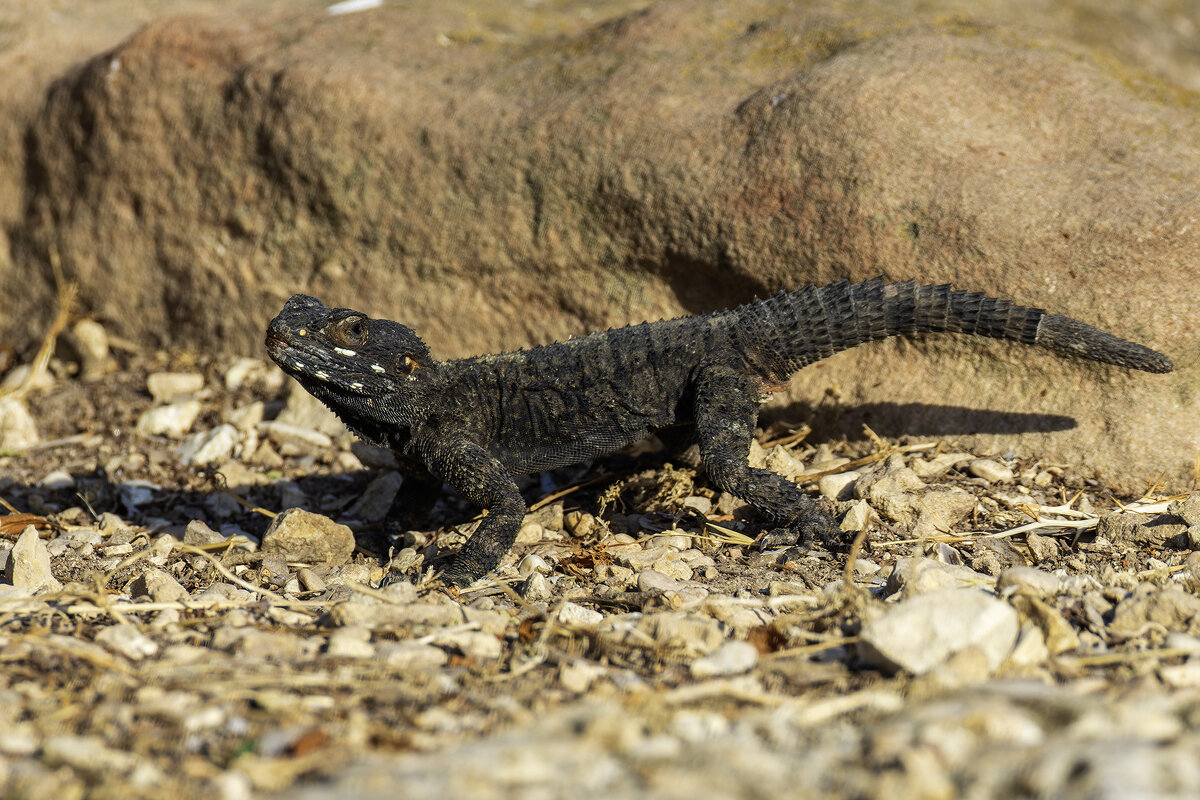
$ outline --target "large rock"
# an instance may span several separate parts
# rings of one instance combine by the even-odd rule
[[[1138,485],[1162,470],[1183,481],[1197,449],[1197,283],[1188,279],[1200,247],[1197,124],[1193,95],[1041,34],[955,22],[930,4],[851,3],[844,13],[813,3],[755,2],[724,6],[667,1],[589,28],[560,10],[549,27],[531,11],[478,15],[466,2],[382,8],[358,14],[202,17],[159,21],[54,85],[28,139],[27,213],[15,239],[32,288],[6,300],[20,320],[47,302],[53,253],[112,330],[133,339],[251,352],[284,297],[299,290],[411,323],[445,356],[530,344],[609,325],[722,306],[803,282],[875,276],[954,282],[1066,313],[1161,348],[1177,359],[1179,373],[1163,378],[1071,363],[1011,346],[931,336],[918,345],[876,345],[835,357],[802,373],[791,389],[803,413],[838,386],[843,427],[867,420],[881,433],[982,434],[963,444],[977,450],[1018,449],[1085,464],[1108,480]],[[1166,23],[1154,28],[1161,52],[1188,52]],[[1018,9],[1012,16],[1049,30],[1068,30],[1061,16],[1037,21]],[[1118,54],[1141,52],[1123,33]],[[1151,63],[1162,75],[1189,75]]]

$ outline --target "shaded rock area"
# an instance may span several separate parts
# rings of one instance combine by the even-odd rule
[[[53,83],[36,115],[25,97],[18,208],[6,211],[13,258],[0,261],[0,280],[23,287],[0,295],[0,323],[21,334],[51,307],[54,268],[80,283],[86,311],[126,340],[250,354],[266,321],[292,291],[303,291],[412,324],[442,356],[509,348],[645,318],[712,309],[803,282],[875,276],[952,282],[1069,314],[1163,349],[1177,360],[1177,374],[1154,379],[1065,362],[1011,347],[937,338],[865,348],[809,369],[791,386],[800,414],[822,405],[821,429],[856,431],[863,420],[882,434],[960,435],[976,451],[1034,453],[1086,466],[1102,479],[1130,487],[1160,473],[1182,488],[1197,449],[1197,286],[1190,276],[1200,245],[1196,100],[1186,10],[1080,3],[1042,12],[1020,5],[745,2],[726,6],[682,0],[636,6],[620,3],[486,12],[468,3],[383,7],[356,14],[329,15],[319,6],[246,5],[225,13],[161,19]]]
[[[953,448],[932,438],[809,444],[807,427],[760,431],[751,457],[786,469],[814,496],[824,475],[838,475],[848,498],[834,502],[846,539],[813,548],[760,549],[754,542],[772,524],[651,446],[522,480],[530,510],[516,545],[491,579],[451,592],[430,578],[471,530],[474,510],[448,492],[407,530],[386,533],[379,517],[403,481],[358,443],[267,363],[207,355],[119,352],[89,360],[108,367],[96,376],[57,356],[26,397],[41,438],[20,453],[0,452],[0,795],[7,798],[490,797],[1143,797],[1200,795],[1200,553],[1187,535],[1151,536],[1145,530],[1190,530],[1200,522],[1200,495],[1121,497],[1070,464]],[[139,427],[144,414],[180,401],[164,381],[201,406],[184,438]],[[197,464],[190,441],[231,430],[221,458]],[[410,579],[382,586],[387,566]],[[291,420],[287,437],[273,438],[279,419]]]

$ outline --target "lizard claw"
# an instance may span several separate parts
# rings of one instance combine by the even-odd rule
[[[760,536],[756,541],[756,546],[760,549],[772,549],[797,546],[806,547],[817,541],[827,546],[837,541],[840,530],[836,522],[829,516],[821,512],[806,513],[787,525],[771,529]]]

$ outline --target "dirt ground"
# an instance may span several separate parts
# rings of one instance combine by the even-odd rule
[[[645,796],[1045,797],[1194,796],[1200,792],[1200,607],[1194,498],[1122,497],[1067,466],[1002,454],[962,454],[950,440],[824,442],[798,422],[770,426],[751,457],[832,495],[846,538],[805,548],[759,549],[762,521],[691,468],[672,465],[652,446],[529,479],[523,490],[533,509],[516,547],[494,578],[458,593],[436,582],[439,553],[458,547],[475,512],[448,492],[419,529],[387,537],[380,517],[400,481],[263,361],[136,351],[117,341],[98,363],[74,355],[67,335],[42,380],[20,399],[38,423],[38,442],[0,458],[0,555],[12,584],[21,547],[46,552],[54,585],[0,588],[0,795],[16,798],[86,797],[423,796],[435,791],[484,797]],[[275,515],[294,505],[353,527],[353,552],[317,563],[268,543]],[[193,403],[194,419],[178,437],[148,434],[148,412]],[[234,432],[228,452],[196,464],[196,446],[227,427]],[[297,532],[291,546],[333,546],[342,528]],[[415,582],[378,589],[388,557]],[[162,388],[164,372],[188,391],[173,398]],[[9,364],[30,360],[32,353],[11,352]],[[917,645],[901,655],[894,637]]]

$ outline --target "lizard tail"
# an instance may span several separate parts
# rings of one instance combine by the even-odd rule
[[[1172,370],[1171,360],[1154,350],[1116,337],[1071,318],[1045,313],[1042,309],[1025,307],[979,293],[954,290],[947,285],[917,285],[912,281],[887,284],[880,277],[857,285],[845,281],[821,287],[808,286],[738,308],[741,349],[769,375],[780,380],[806,365],[863,343],[911,333],[946,332],[979,335],[1037,345],[1063,354],[1150,372],[1164,373]]]

